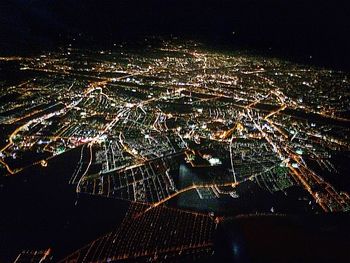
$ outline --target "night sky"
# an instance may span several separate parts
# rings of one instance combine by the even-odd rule
[[[348,70],[350,69],[350,54],[349,50],[350,42],[350,9],[347,1],[253,0],[117,0],[2,0],[0,6],[0,22],[1,50],[15,52],[24,47],[40,48],[64,43],[74,38],[83,43],[97,43],[102,44],[116,41],[140,39],[153,35],[168,37],[172,35],[188,39],[198,39],[213,45],[224,45],[229,48],[239,48],[270,52],[275,55],[310,63]]]

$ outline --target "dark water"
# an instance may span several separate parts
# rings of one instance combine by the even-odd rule
[[[259,216],[244,216],[233,218],[227,218],[219,225],[215,237],[214,245],[215,247],[215,260],[212,262],[258,262],[262,263],[281,262],[305,262],[309,263],[313,262],[317,263],[340,262],[349,262],[348,250],[350,243],[350,235],[349,214],[323,214],[321,215],[303,215],[283,216],[279,215],[275,216],[271,215]]]
[[[337,152],[333,151],[330,156],[332,156],[330,160],[334,166],[337,171],[330,171],[324,168],[321,168],[316,161],[310,159],[306,161],[309,167],[324,179],[328,182],[332,184],[338,191],[350,192],[350,168],[349,164],[350,158],[350,152],[348,151]]]
[[[12,262],[22,249],[37,249],[52,248],[55,261],[65,256],[118,226],[124,216],[128,206],[128,202],[87,195],[76,195],[75,186],[67,183],[72,174],[80,155],[79,148],[62,155],[51,161],[46,169],[38,166],[30,168],[15,176],[0,179],[0,205],[1,209],[0,226],[0,262]]]
[[[178,196],[169,202],[169,205],[185,209],[206,212],[213,212],[218,215],[231,216],[240,214],[261,213],[271,213],[271,208],[278,213],[290,213],[295,214],[300,213],[304,214],[315,213],[319,211],[311,198],[302,188],[294,186],[286,190],[286,194],[282,192],[271,193],[261,188],[253,182],[248,181],[235,188],[239,198],[233,198],[228,195],[221,195],[220,198],[208,199],[201,199],[195,190],[188,191]],[[181,164],[179,170],[178,176],[175,176],[175,182],[178,188],[180,189],[193,184],[204,183],[210,182],[211,173],[210,168],[192,168],[185,164]],[[309,203],[311,200],[311,206]]]

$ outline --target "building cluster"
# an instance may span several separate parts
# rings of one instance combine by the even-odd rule
[[[118,47],[113,50],[84,50],[69,48],[60,52],[48,53],[41,56],[17,58],[19,79],[8,80],[1,84],[0,127],[3,129],[0,174],[14,174],[31,165],[49,165],[48,159],[72,149],[80,148],[81,157],[70,183],[78,184],[77,191],[157,205],[186,192],[197,192],[200,199],[219,198],[228,194],[233,198],[239,198],[235,189],[249,180],[254,182],[268,192],[286,191],[290,187],[300,186],[324,211],[345,211],[350,209],[349,189],[339,189],[329,183],[329,177],[339,172],[334,154],[349,151],[349,76],[343,73],[297,65],[277,59],[269,59],[242,53],[225,53],[215,52],[189,42],[180,46],[165,42],[161,48],[148,47],[137,51]],[[201,182],[193,180],[192,184],[181,187],[176,183],[179,167],[184,163],[192,169],[207,168],[216,172]]]

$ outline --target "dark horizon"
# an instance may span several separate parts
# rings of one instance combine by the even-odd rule
[[[64,0],[60,1],[40,0],[12,0],[3,2],[0,10],[2,27],[0,28],[2,52],[20,52],[24,49],[35,50],[54,47],[70,42],[74,39],[81,44],[87,45],[92,44],[104,45],[117,41],[133,41],[152,36],[158,36],[165,37],[176,36],[180,38],[201,40],[207,44],[224,46],[229,49],[239,49],[252,50],[304,63],[348,71],[350,67],[349,39],[350,23],[348,18],[349,8],[345,1],[313,1],[306,3],[302,1],[296,1],[288,2],[279,0],[249,1],[210,0],[198,1],[172,0],[166,1],[156,0],[142,1],[138,0],[128,1]]]

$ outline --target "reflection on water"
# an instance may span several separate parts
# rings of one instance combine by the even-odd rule
[[[214,211],[218,209],[220,205],[219,199],[209,199],[201,200],[196,190],[193,190],[180,195],[177,199],[176,205],[181,208],[190,208],[198,210],[210,211]],[[191,185],[196,184],[204,183],[209,181],[208,169],[204,169],[198,168],[194,169],[189,167],[185,164],[181,164],[179,169],[178,180],[178,189],[181,189]]]
[[[314,205],[309,205],[310,198],[304,190],[299,187],[292,187],[286,190],[286,194],[282,192],[271,193],[261,188],[255,183],[251,181],[247,181],[236,188],[236,192],[238,197],[234,198],[228,194],[221,194],[217,196],[213,194],[198,193],[196,189],[184,193],[169,201],[168,205],[185,209],[206,212],[214,212],[215,214],[230,215],[257,213],[269,213],[272,211],[278,213],[308,213],[312,212],[316,209]],[[180,165],[178,173],[174,175],[175,180],[178,190],[194,184],[200,184],[212,182],[215,177],[215,172],[219,173],[221,168],[214,170],[210,168],[193,168],[184,163]]]

